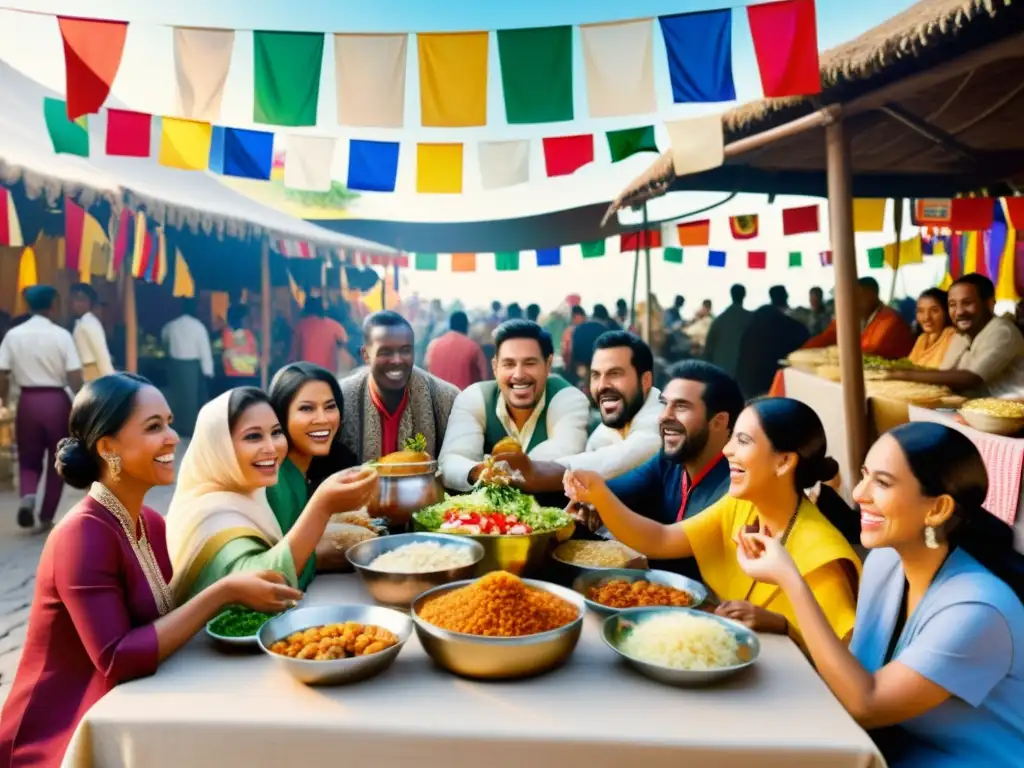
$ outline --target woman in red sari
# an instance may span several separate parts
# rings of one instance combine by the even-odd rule
[[[151,487],[174,483],[174,451],[178,441],[165,397],[145,379],[131,374],[115,374],[90,382],[76,396],[70,418],[70,436],[60,443],[55,466],[66,483],[90,492],[52,531],[41,555],[25,644],[13,687],[0,718],[0,768],[57,768],[82,715],[116,684],[155,673],[159,663],[184,645],[226,605],[239,603],[264,612],[278,612],[292,606],[302,593],[286,585],[282,576],[272,572],[231,574],[176,608],[168,584],[172,576],[162,516],[142,504]]]

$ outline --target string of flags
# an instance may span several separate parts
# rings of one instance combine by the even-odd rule
[[[814,0],[780,0],[750,6],[657,16],[609,23],[471,32],[416,33],[415,46],[420,85],[420,125],[427,127],[476,127],[488,124],[488,65],[492,36],[496,43],[505,118],[509,124],[534,124],[574,120],[575,46],[580,41],[589,118],[617,117],[657,112],[653,35],[656,25],[662,35],[673,103],[711,103],[735,100],[732,54],[733,14],[746,12],[765,98],[813,95],[821,90]],[[411,34],[337,34],[333,35],[338,125],[397,129],[405,126],[406,76]],[[326,33],[263,30],[253,31],[253,122],[281,126],[316,126]],[[129,26],[128,22],[57,16],[64,47],[69,119],[99,111],[107,98],[121,62]],[[176,83],[176,117],[211,123],[219,120],[237,30],[175,27],[173,31]]]

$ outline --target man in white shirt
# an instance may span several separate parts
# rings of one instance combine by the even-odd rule
[[[561,458],[581,453],[586,447],[589,404],[586,396],[559,376],[551,374],[553,347],[551,336],[536,323],[518,319],[505,322],[495,331],[495,356],[492,362],[496,380],[474,384],[460,393],[453,404],[439,458],[443,481],[448,489],[467,492],[477,480],[485,458],[502,439],[512,438],[520,444],[523,454],[495,453],[496,458],[509,461],[516,469],[525,470],[523,489],[530,493],[561,492],[561,479],[564,468],[554,463]]]
[[[102,324],[93,311],[98,301],[98,296],[92,286],[86,283],[75,283],[70,290],[70,308],[76,320],[73,332],[73,336],[82,366],[83,380],[88,381],[114,373],[105,331]]]
[[[165,325],[161,335],[168,354],[167,363],[169,381],[167,399],[175,419],[175,430],[183,436],[192,436],[199,409],[208,400],[208,385],[214,374],[212,349],[209,332],[198,316],[198,308],[195,299],[184,299],[182,303],[182,314]]]
[[[601,423],[588,438],[585,452],[558,459],[557,463],[564,468],[594,471],[606,479],[615,478],[642,464],[656,454],[661,448],[659,420],[663,407],[659,402],[660,391],[653,386],[653,355],[648,345],[637,336],[626,331],[608,331],[596,339],[593,357],[590,363],[590,394],[600,413]]]
[[[36,496],[45,465],[46,480],[38,518],[43,530],[51,528],[63,489],[62,480],[53,468],[59,441],[67,437],[71,403],[67,388],[76,392],[82,385],[82,368],[71,333],[51,321],[58,292],[50,286],[41,285],[28,288],[23,292],[31,314],[28,320],[9,330],[0,343],[0,402],[7,402],[11,380],[21,389],[16,411],[15,430],[19,463],[19,481],[21,500],[17,512],[18,526],[30,529],[35,523]]]

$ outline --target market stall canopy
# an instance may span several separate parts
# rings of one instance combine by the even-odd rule
[[[162,224],[209,234],[215,232],[238,238],[267,236],[271,238],[307,242],[323,248],[389,256],[398,255],[395,249],[369,241],[332,232],[263,205],[223,185],[210,173],[172,169],[159,165],[155,158],[118,158],[95,153],[89,159],[53,152],[43,112],[44,97],[61,97],[0,60],[0,93],[3,97],[0,112],[0,182],[10,184],[22,182],[30,198],[44,197],[50,205],[56,205],[61,195],[68,194],[85,206],[101,199],[135,208],[144,207],[149,215]],[[121,106],[111,99],[110,106]]]
[[[937,197],[984,190],[991,195],[1011,194],[1024,185],[1024,136],[1018,119],[1024,110],[1024,3],[1007,0],[924,0],[858,37],[821,55],[822,92],[819,96],[764,100],[738,107],[722,115],[726,146],[726,164],[714,170],[680,177],[675,175],[671,152],[666,152],[613,202],[607,213],[677,190],[715,190],[822,196],[827,195],[825,124],[841,115],[850,140],[854,195],[858,197]],[[776,134],[771,142],[755,141],[770,131]]]

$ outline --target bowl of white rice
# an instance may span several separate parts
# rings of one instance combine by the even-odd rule
[[[470,538],[436,533],[417,532],[387,536],[364,541],[347,550],[346,557],[363,580],[372,597],[381,604],[408,607],[418,595],[432,588],[449,583],[474,578],[485,553],[482,544]]]
[[[688,608],[646,607],[624,610],[606,619],[603,628],[603,639],[608,646],[643,674],[664,683],[680,686],[696,686],[711,683],[734,674],[754,664],[760,654],[760,643],[756,633],[739,623],[728,619]]]

